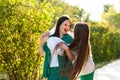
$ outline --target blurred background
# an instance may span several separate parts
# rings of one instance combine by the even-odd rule
[[[112,62],[120,59],[120,6],[120,0],[0,0],[0,80],[40,80],[43,68],[43,66],[44,56],[40,56],[39,53],[39,39],[42,32],[48,31],[53,28],[58,18],[63,15],[69,15],[72,21],[73,26],[75,22],[82,21],[87,22],[90,28],[91,34],[90,33],[91,37],[92,52],[93,56],[96,66],[96,70]]]

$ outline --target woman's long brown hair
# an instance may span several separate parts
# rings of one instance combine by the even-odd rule
[[[72,66],[67,73],[66,73],[70,80],[76,80],[76,79],[81,71],[83,66],[88,58],[90,51],[89,36],[89,29],[87,24],[85,23],[80,22],[76,24],[74,30],[74,38],[72,42],[69,46],[70,50],[75,53],[75,54],[77,57],[75,61]],[[65,66],[65,64],[62,65]]]

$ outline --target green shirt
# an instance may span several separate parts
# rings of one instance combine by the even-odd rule
[[[47,78],[49,74],[49,69],[50,59],[51,55],[50,50],[47,45],[47,43],[46,41],[43,47],[43,48],[45,52],[45,57],[44,66],[43,73],[42,77],[43,77]],[[64,38],[61,38],[65,43],[70,44],[72,40],[72,37],[70,35],[66,34],[62,37]],[[61,62],[60,60],[60,63],[62,66]]]

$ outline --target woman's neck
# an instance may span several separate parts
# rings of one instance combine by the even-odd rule
[[[64,37],[62,36],[64,35],[60,35],[60,38]]]
[[[62,38],[64,34],[60,33],[60,38]]]

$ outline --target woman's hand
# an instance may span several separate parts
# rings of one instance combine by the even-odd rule
[[[71,62],[74,60],[74,56],[71,52],[69,48],[64,42],[61,42],[59,43],[60,47],[61,48],[65,50],[66,54]]]
[[[44,51],[43,50],[43,42],[47,41],[48,38],[50,33],[49,32],[45,32],[41,35],[40,39],[39,46],[40,55],[43,55]]]
[[[41,35],[40,40],[40,42],[47,41],[47,40],[49,36],[50,32],[45,32]]]

